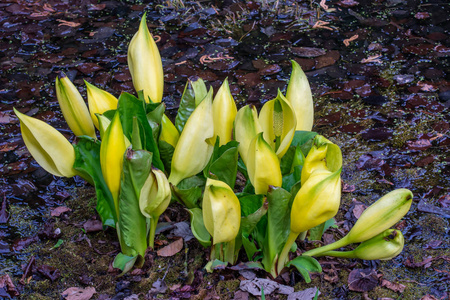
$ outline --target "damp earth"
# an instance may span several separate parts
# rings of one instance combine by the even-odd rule
[[[60,299],[66,289],[75,288],[88,299],[120,299],[257,299],[239,286],[245,279],[266,278],[266,273],[240,267],[228,268],[209,274],[204,269],[208,253],[192,236],[188,228],[189,215],[181,206],[174,204],[162,216],[155,251],[182,239],[182,248],[178,252],[148,252],[144,266],[121,277],[111,263],[120,248],[112,229],[103,231],[95,209],[95,193],[88,183],[77,177],[71,179],[57,178],[47,173],[32,159],[23,142],[13,108],[44,121],[57,128],[70,140],[74,139],[63,118],[56,99],[54,81],[59,72],[64,71],[85,96],[84,79],[117,96],[123,91],[134,93],[127,62],[127,46],[144,12],[161,53],[165,76],[164,100],[168,111],[174,117],[187,79],[192,76],[199,76],[215,89],[227,78],[238,106],[253,104],[259,107],[266,101],[275,98],[278,89],[285,93],[293,59],[300,64],[309,79],[315,101],[315,124],[313,130],[327,137],[341,147],[344,159],[342,204],[336,219],[338,226],[327,231],[323,239],[328,244],[347,233],[365,207],[395,188],[409,188],[414,194],[413,205],[406,217],[395,226],[405,235],[405,249],[391,261],[365,261],[322,258],[323,273],[312,275],[312,282],[307,285],[295,271],[277,279],[277,283],[294,287],[295,292],[316,286],[321,294],[318,299],[448,299],[449,295],[450,141],[449,127],[450,115],[450,6],[448,1],[389,0],[277,1],[123,1],[65,0],[39,1],[5,0],[0,6],[0,299]],[[314,247],[320,242],[299,242],[299,251]],[[286,299],[287,295],[274,292],[267,299]]]

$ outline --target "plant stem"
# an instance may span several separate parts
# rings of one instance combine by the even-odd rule
[[[303,253],[302,255],[313,256],[322,256],[323,253],[329,251],[343,247],[349,244],[351,244],[347,241],[346,237],[343,238],[331,244],[321,247],[313,249]]]
[[[294,233],[291,231],[286,242],[278,259],[277,270],[278,276],[284,267],[288,259],[289,252],[293,243],[294,243],[299,233]]]
[[[149,235],[148,240],[149,238],[149,246],[152,250],[154,247],[154,243],[156,228],[158,221],[159,216],[158,218],[151,216],[150,221]]]
[[[303,241],[304,239],[305,241],[306,236],[308,231],[305,231],[301,233],[300,232],[299,239]]]
[[[232,240],[232,241],[224,243],[225,245],[224,253],[225,255],[225,262],[229,262],[231,265],[234,264],[234,260],[235,244],[235,239]]]
[[[354,251],[327,251],[315,256],[330,256],[344,258],[356,258],[354,254]]]

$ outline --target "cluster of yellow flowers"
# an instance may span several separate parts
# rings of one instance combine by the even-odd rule
[[[139,99],[124,92],[119,99],[85,81],[89,110],[78,90],[64,74],[56,79],[56,94],[65,119],[78,140],[89,143],[88,151],[76,142],[73,146],[62,134],[44,122],[14,110],[20,121],[23,139],[31,154],[44,169],[57,176],[71,177],[77,174],[96,186],[98,199],[98,210],[105,225],[116,227],[122,251],[114,263],[125,272],[135,264],[142,265],[146,247],[153,247],[156,227],[160,215],[166,210],[172,198],[182,197],[179,189],[193,177],[198,178],[203,193],[201,205],[191,201],[191,212],[194,235],[211,247],[211,262],[216,259],[234,264],[243,243],[249,258],[262,251],[262,267],[275,277],[291,264],[299,268],[300,261],[289,261],[289,253],[299,235],[304,238],[308,230],[325,223],[336,215],[340,206],[342,157],[339,147],[322,136],[313,134],[300,145],[294,139],[312,131],[314,113],[312,95],[307,78],[297,63],[292,60],[292,72],[285,96],[280,90],[276,98],[265,103],[258,114],[256,107],[247,105],[238,110],[226,79],[214,97],[212,88],[208,92],[202,80],[188,83],[185,94],[191,86],[194,95],[189,103],[183,97],[175,124],[164,114],[163,93],[163,69],[158,49],[148,29],[144,14],[138,31],[130,42],[128,53],[128,64]],[[388,229],[408,212],[413,197],[410,191],[402,189],[389,193],[366,210],[347,236],[332,244],[303,253],[303,257],[327,255],[367,259],[388,259],[400,253],[404,243],[401,231]],[[230,159],[221,164],[231,179],[227,183],[210,169],[221,150],[235,147],[236,151],[230,153]],[[279,214],[285,216],[286,220],[272,221],[271,217],[278,208],[267,202],[273,189],[281,189],[280,196],[286,204]],[[233,191],[238,162],[238,152],[242,162],[240,168],[248,180],[245,193],[238,195]],[[257,209],[244,215],[240,205],[246,205],[245,197],[256,199]],[[332,251],[349,244],[363,242],[351,252]],[[294,183],[286,184],[286,176],[294,176]],[[196,191],[184,193],[194,199]],[[261,231],[258,237],[254,236],[256,226]],[[279,232],[279,237],[273,239],[272,232]],[[312,144],[301,150],[307,140]],[[172,197],[173,191],[178,191],[178,196]],[[160,153],[163,145],[167,151]],[[95,128],[99,130],[99,140]]]

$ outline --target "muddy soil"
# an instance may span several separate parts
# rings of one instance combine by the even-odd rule
[[[183,237],[183,248],[178,253],[165,257],[149,250],[144,267],[121,277],[111,264],[119,249],[114,230],[102,231],[95,210],[95,194],[91,186],[78,177],[67,179],[51,176],[36,164],[24,146],[13,108],[45,121],[58,129],[70,140],[74,138],[62,117],[55,95],[54,82],[58,72],[64,71],[85,96],[84,79],[118,96],[121,91],[134,92],[126,61],[127,47],[144,11],[161,53],[165,75],[164,101],[170,114],[175,115],[187,78],[195,75],[201,77],[216,90],[227,76],[239,107],[249,102],[257,106],[275,97],[278,89],[285,91],[291,70],[290,60],[298,61],[310,80],[315,102],[315,131],[329,138],[341,147],[344,158],[343,175],[344,190],[340,212],[336,217],[338,227],[326,232],[324,242],[329,243],[343,236],[352,226],[363,209],[384,194],[396,188],[409,188],[415,195],[411,212],[396,226],[405,236],[405,250],[393,260],[376,262],[322,258],[323,273],[312,275],[312,282],[307,285],[296,271],[277,279],[279,283],[294,287],[296,291],[316,286],[321,294],[318,299],[448,299],[449,266],[450,168],[449,146],[450,68],[450,6],[445,0],[427,1],[410,0],[270,1],[102,1],[86,0],[64,1],[35,1],[7,0],[0,3],[0,218],[0,299],[60,299],[63,292],[72,287],[80,288],[86,295],[96,289],[91,299],[239,299],[256,298],[239,288],[242,281],[253,277],[266,278],[266,273],[252,270],[224,269],[209,275],[204,269],[208,253],[184,228],[189,216],[180,205],[174,204],[161,218],[162,225],[157,236],[156,251]],[[363,278],[359,277],[359,291],[355,291],[352,270],[375,270]],[[299,243],[299,251],[314,247],[318,242]],[[287,299],[286,295],[273,293],[266,299]]]

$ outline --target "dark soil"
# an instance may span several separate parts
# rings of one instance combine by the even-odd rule
[[[145,266],[121,277],[111,264],[119,249],[114,230],[99,231],[94,189],[80,178],[66,179],[53,177],[40,168],[25,148],[13,108],[43,120],[57,128],[70,139],[74,138],[64,121],[56,100],[54,82],[59,71],[64,71],[85,96],[84,79],[118,96],[121,91],[134,92],[126,61],[127,47],[145,10],[151,32],[157,37],[165,72],[165,100],[170,115],[175,114],[187,78],[194,75],[201,77],[216,90],[227,76],[238,106],[250,103],[258,105],[275,97],[278,89],[285,91],[291,70],[290,59],[296,60],[307,74],[313,91],[316,109],[314,130],[329,138],[341,147],[344,158],[342,177],[344,184],[341,210],[336,217],[338,228],[327,231],[323,240],[328,243],[344,235],[354,223],[361,210],[389,191],[398,188],[409,188],[415,195],[411,212],[396,226],[405,235],[405,247],[403,253],[389,261],[362,261],[321,258],[323,273],[313,275],[311,284],[306,284],[297,272],[277,279],[280,283],[293,286],[296,291],[315,286],[321,291],[320,299],[449,299],[449,272],[450,162],[449,151],[450,63],[450,6],[447,1],[359,0],[325,1],[327,8],[315,1],[136,1],[37,1],[7,0],[0,3],[0,204],[0,298],[43,299],[60,299],[62,292],[71,287],[95,287],[94,299],[212,299],[247,299],[248,293],[239,290],[240,282],[249,276],[266,277],[266,273],[227,269],[208,274],[204,269],[208,253],[194,240],[185,239],[183,250],[168,258],[149,251]],[[190,218],[180,205],[172,205],[159,221],[166,222],[157,236],[156,251],[180,237],[173,226]],[[366,292],[351,291],[349,287],[349,274],[356,269],[375,269],[374,285]],[[299,251],[315,246],[313,242],[299,243]],[[286,299],[286,295],[272,294],[267,299]],[[4,282],[8,276],[13,282],[8,285]]]

